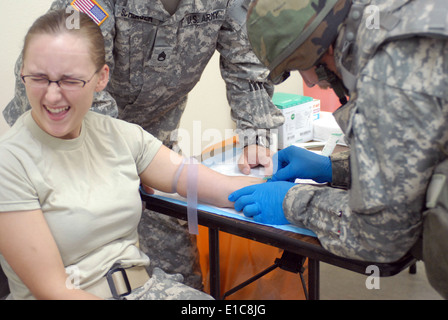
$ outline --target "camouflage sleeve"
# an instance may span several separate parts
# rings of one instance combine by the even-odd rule
[[[100,25],[104,39],[105,44],[106,62],[110,69],[110,75],[112,75],[115,66],[113,52],[114,48],[115,26],[115,4],[116,0],[97,0],[98,4],[109,14],[108,18]],[[118,108],[117,104],[115,100],[112,96],[107,90],[103,90],[102,92],[96,93],[93,102],[91,109],[96,112],[114,117],[118,117]]]
[[[16,121],[23,113],[31,108],[26,95],[25,88],[21,80],[20,75],[22,63],[22,55],[20,55],[16,62],[15,67],[15,91],[13,99],[6,106],[3,111],[3,116],[8,125],[12,126]]]
[[[25,88],[21,80],[20,75],[22,64],[22,55],[20,55],[17,60],[15,66],[15,91],[13,99],[9,102],[3,111],[3,115],[7,123],[12,126],[19,117],[23,113],[31,108],[27,98]],[[112,50],[113,48],[113,34],[114,26],[113,1],[103,1],[99,0],[98,3],[109,13],[109,17],[101,27],[105,37],[107,61],[112,70],[113,66]],[[109,93],[105,91],[95,94],[95,96],[91,110],[116,117],[118,114],[118,110],[115,101]],[[54,10],[66,8],[69,6],[72,1],[68,0],[56,0],[50,6],[49,10]],[[33,23],[31,20],[30,25]]]
[[[266,136],[269,144],[270,135],[268,129],[274,129],[283,124],[283,116],[272,102],[273,86],[266,81],[268,71],[259,61],[251,49],[246,33],[245,22],[249,0],[231,0],[228,5],[227,18],[219,34],[217,48],[221,55],[220,61],[221,73],[227,88],[227,96],[232,112],[232,118],[235,122],[240,135],[240,141],[244,141],[246,145],[255,143],[256,136]]]
[[[350,128],[346,133],[350,146],[350,189],[345,190],[328,186],[298,185],[290,190],[284,200],[283,207],[287,219],[292,223],[308,227],[316,233],[323,247],[340,256],[371,261],[388,262],[397,260],[409,251],[420,235],[423,209],[425,205],[426,190],[435,165],[447,157],[444,151],[448,146],[446,127],[448,120],[448,99],[446,74],[448,66],[447,61],[448,43],[442,40],[419,38],[390,42],[378,50],[374,58],[366,66],[357,85],[357,95]]]
[[[340,152],[330,156],[331,161],[332,165],[332,181],[331,186],[336,187],[347,189],[350,187],[350,150],[346,151]]]

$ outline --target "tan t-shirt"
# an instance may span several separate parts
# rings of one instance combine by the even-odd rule
[[[26,112],[17,122],[0,140],[0,212],[32,210],[38,209],[42,210],[60,251],[66,270],[75,279],[80,281],[81,289],[89,286],[101,278],[113,264],[119,261],[124,265],[148,265],[149,259],[135,246],[138,240],[137,227],[141,213],[141,202],[139,194],[140,174],[149,164],[161,146],[161,142],[138,126],[89,111],[84,120],[80,136],[72,140],[63,140],[52,137],[39,128],[33,119],[30,112]],[[13,271],[1,255],[0,262],[8,278],[13,299],[33,298],[30,292]]]

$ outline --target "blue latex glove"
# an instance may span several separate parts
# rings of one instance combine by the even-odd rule
[[[285,197],[288,190],[296,185],[295,183],[280,181],[278,182],[272,182],[253,185],[240,189],[229,195],[229,201],[235,202],[234,206],[237,211],[243,211],[244,215],[248,217],[253,217],[256,222],[277,225],[290,223],[285,218],[282,206]]]
[[[330,157],[320,155],[306,149],[294,146],[290,146],[277,152],[273,157],[274,169],[274,174],[272,177],[271,181],[289,181],[293,182],[296,178],[305,179],[311,179],[319,183],[330,182],[332,181],[332,167]]]

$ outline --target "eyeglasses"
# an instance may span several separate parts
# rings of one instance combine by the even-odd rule
[[[60,88],[64,90],[73,91],[78,90],[84,88],[86,84],[90,82],[98,71],[96,71],[89,80],[85,81],[85,80],[71,78],[61,79],[56,81],[50,80],[47,77],[38,75],[21,75],[21,79],[25,84],[35,88],[46,88],[52,84],[50,83],[56,83]]]

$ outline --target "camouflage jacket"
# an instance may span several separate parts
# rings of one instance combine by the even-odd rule
[[[171,16],[164,8],[160,1],[138,0],[96,0],[103,10],[109,15],[100,25],[105,39],[107,62],[111,69],[111,78],[107,89],[96,96],[92,110],[115,116],[140,125],[163,141],[167,145],[171,146],[170,135],[178,126],[187,101],[187,95],[200,79],[202,72],[215,51],[219,51],[221,55],[220,65],[222,76],[227,86],[227,96],[232,112],[232,118],[245,136],[253,137],[259,129],[274,129],[283,123],[283,116],[273,104],[271,98],[273,91],[273,86],[266,82],[267,71],[252,52],[246,35],[245,20],[249,0],[182,0],[176,12]],[[8,104],[3,113],[7,122],[11,125],[29,106],[19,75],[21,63],[20,57],[16,65],[16,97]],[[50,9],[58,9],[70,6],[71,0],[55,0]]]
[[[346,257],[371,261],[385,262],[399,259],[411,248],[420,235],[426,191],[434,166],[447,157],[448,135],[446,128],[448,121],[448,93],[447,89],[448,57],[447,31],[438,25],[441,37],[428,33],[437,15],[444,21],[448,15],[446,4],[436,1],[391,1],[379,0],[370,2],[378,11],[380,20],[377,28],[371,28],[372,15],[365,11],[358,29],[355,44],[350,54],[339,60],[344,47],[344,25],[339,34],[335,48],[335,53],[338,69],[342,70],[341,63],[353,73],[355,81],[350,93],[350,101],[335,112],[335,116],[344,131],[350,147],[349,157],[336,156],[333,160],[333,186],[298,185],[289,191],[283,203],[286,218],[292,222],[309,228],[316,232],[323,246],[335,254]],[[347,188],[335,188],[337,184]]]

